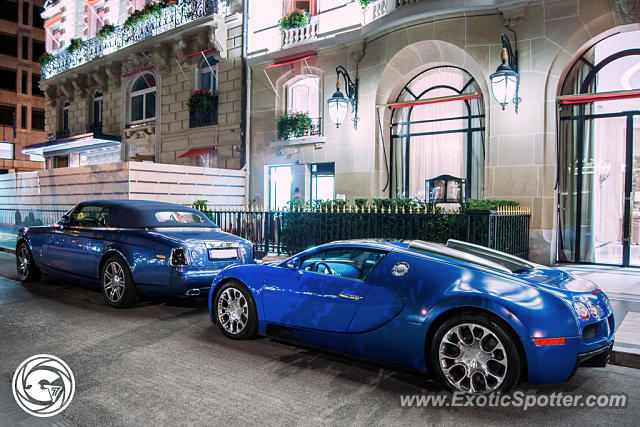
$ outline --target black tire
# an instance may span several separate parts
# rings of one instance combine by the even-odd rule
[[[41,273],[36,264],[27,243],[21,242],[16,249],[16,264],[18,279],[22,282],[33,282],[38,281],[41,277]]]
[[[436,378],[452,391],[462,391],[474,393],[506,392],[516,385],[521,377],[521,373],[524,368],[524,361],[517,344],[518,337],[500,320],[490,315],[471,311],[454,314],[450,317],[438,328],[428,349],[432,369]]]
[[[132,276],[128,266],[124,259],[117,255],[111,255],[103,264],[100,275],[100,281],[102,293],[106,303],[113,307],[122,308],[135,306],[139,301]]]
[[[225,283],[216,290],[214,301],[212,308],[214,322],[223,334],[230,338],[238,340],[248,340],[256,337],[258,324],[257,312],[254,300],[250,291],[244,284],[236,280],[232,280]]]

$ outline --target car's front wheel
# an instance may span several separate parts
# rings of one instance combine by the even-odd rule
[[[120,256],[111,256],[105,262],[101,271],[101,284],[103,296],[109,306],[121,308],[134,306],[138,302],[138,298],[132,276],[127,264]]]
[[[218,327],[224,335],[233,339],[243,340],[255,337],[257,330],[257,314],[255,303],[249,290],[245,285],[238,281],[230,281],[223,284],[216,292],[214,302],[212,309]]]
[[[17,273],[20,281],[25,282],[33,282],[39,280],[41,276],[41,274],[33,259],[31,252],[27,244],[23,242],[18,245],[16,252]]]
[[[455,314],[445,321],[438,329],[431,344],[431,358],[434,371],[441,381],[451,389],[471,393],[489,393],[497,391],[507,391],[517,383],[522,369],[522,361],[513,335],[498,321],[487,315],[473,312]]]

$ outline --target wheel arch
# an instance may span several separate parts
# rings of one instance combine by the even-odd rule
[[[427,367],[431,369],[430,357],[430,353],[433,340],[438,329],[447,319],[457,314],[468,312],[486,315],[504,328],[506,332],[510,334],[512,339],[515,343],[519,354],[522,359],[521,381],[527,381],[528,373],[528,364],[526,352],[523,343],[515,329],[504,319],[499,315],[492,311],[485,308],[471,305],[465,305],[452,308],[439,313],[429,325],[425,339],[424,351],[427,362]]]
[[[108,248],[102,255],[98,267],[97,276],[101,281],[101,275],[104,265],[109,258],[113,256],[118,256],[122,258],[125,262],[131,273],[132,273],[132,269],[131,265],[129,261],[123,252],[115,248]]]

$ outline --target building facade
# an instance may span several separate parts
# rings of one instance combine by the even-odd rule
[[[239,169],[244,165],[244,143],[242,131],[242,12],[237,3],[212,0],[183,0],[154,2],[119,0],[82,1],[78,0],[48,0],[43,14],[48,56],[44,57],[41,87],[46,95],[45,127],[48,138],[27,148],[24,152],[45,156],[47,168],[86,166],[121,161],[140,161],[212,168]]]
[[[640,34],[638,2],[619,0],[481,1],[428,1],[380,0],[367,2],[340,0],[293,1],[272,0],[268,9],[263,1],[249,0],[248,43],[250,110],[249,187],[251,202],[276,208],[293,198],[302,200],[410,197],[428,201],[428,180],[445,175],[464,180],[462,195],[475,199],[509,199],[531,208],[531,259],[546,264],[565,261],[640,265],[638,243],[640,192],[635,192],[635,174],[625,182],[624,171],[640,165],[640,157],[635,156],[640,126],[638,119],[640,79],[638,69]],[[501,106],[492,95],[491,77],[501,62],[501,52],[510,43],[519,74],[518,101]],[[345,72],[357,88],[357,99],[339,128],[331,122],[327,101],[333,97],[339,79],[343,95],[349,85]],[[297,111],[305,114],[312,125],[291,133],[286,131]],[[288,28],[287,14],[298,9],[304,11],[301,27]],[[592,116],[597,111],[615,116]]]
[[[2,11],[0,15],[0,173],[7,173],[42,169],[43,163],[41,158],[22,153],[22,148],[45,139],[44,126],[45,119],[44,96],[38,85],[40,78],[40,67],[38,61],[45,48],[45,39],[42,19],[40,15],[43,10],[41,0],[3,0],[0,4]]]

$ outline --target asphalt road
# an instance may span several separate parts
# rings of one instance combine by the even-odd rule
[[[46,352],[62,358],[74,372],[77,390],[73,400],[56,425],[75,424],[80,426],[109,425],[490,425],[637,425],[640,414],[640,371],[616,366],[582,369],[568,382],[559,386],[536,387],[522,386],[518,390],[548,394],[558,392],[582,394],[623,393],[628,396],[627,408],[534,408],[524,411],[520,408],[431,407],[409,408],[400,406],[401,394],[445,393],[440,387],[421,375],[327,353],[295,347],[265,338],[242,342],[227,339],[210,323],[205,301],[162,301],[143,304],[133,309],[116,310],[105,306],[98,291],[49,280],[23,286],[9,279],[15,279],[13,256],[0,252],[0,425],[16,425],[21,416],[23,425],[45,425],[48,421],[24,416],[10,398],[9,384],[16,368],[26,357]]]

